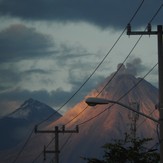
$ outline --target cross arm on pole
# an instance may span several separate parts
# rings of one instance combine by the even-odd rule
[[[55,134],[55,149],[53,150],[47,150],[45,146],[44,147],[44,160],[46,160],[46,153],[54,153],[55,155],[55,163],[59,163],[59,152],[60,154],[59,147],[59,133],[79,133],[79,129],[78,124],[74,130],[69,130],[65,129],[65,128],[64,124],[60,130],[58,126],[55,126],[55,130],[38,130],[38,126],[36,125],[34,130],[36,134],[37,133],[51,133]]]
[[[146,31],[132,31],[131,25],[129,23],[127,26],[127,35],[157,35],[158,33],[158,31],[152,31],[151,26],[152,25],[148,24],[147,29]]]

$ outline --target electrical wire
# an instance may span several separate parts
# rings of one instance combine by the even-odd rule
[[[127,28],[127,26],[126,26],[115,42],[112,46],[108,52],[101,61],[90,75],[85,81],[79,88],[65,103],[54,113],[49,116],[45,119],[39,123],[38,122],[37,126],[40,125],[49,119],[53,116],[59,111],[74,97],[82,88],[89,80],[95,73],[97,70],[101,65],[107,57],[111,52],[118,42],[122,36],[125,32]],[[130,20],[129,23],[131,23],[135,17],[142,6],[145,0],[142,0],[142,1],[133,15]],[[67,123],[66,125],[75,119],[83,112],[87,109],[87,106],[86,108],[82,110],[82,112],[81,112]],[[124,62],[125,62],[131,53],[126,57]],[[119,71],[122,65],[118,68],[119,70],[118,69],[117,74],[118,72]],[[115,76],[116,74],[112,75]],[[111,83],[111,80],[110,81]]]
[[[163,5],[162,3],[158,9],[149,22],[150,23],[154,20],[162,8],[163,6]]]
[[[156,126],[156,130],[158,141],[159,143],[155,143],[158,144],[160,143],[160,139],[158,128],[159,124],[157,122]],[[147,119],[147,117],[145,117],[145,119],[136,127],[139,128],[140,128],[140,127]],[[152,115],[156,110],[155,108],[148,116]],[[152,150],[155,146],[155,145],[149,149],[150,150]]]
[[[161,9],[163,5],[162,4],[156,13],[152,18],[150,21],[150,24],[156,16],[158,14]],[[70,135],[62,147],[63,148],[67,143],[71,137],[73,135]],[[143,79],[158,65],[156,64],[145,76]],[[80,125],[81,125],[95,118],[95,117],[92,117],[92,118],[84,122],[79,124]],[[131,51],[132,52],[141,38],[142,36],[138,39],[138,41],[137,42]],[[98,116],[107,110],[104,110],[104,111],[100,113],[97,115],[96,114],[96,118]],[[78,115],[76,116],[72,119],[72,120],[67,123],[69,123],[73,120],[78,116],[80,116]],[[85,108],[80,114],[85,110],[87,109]],[[137,83],[140,83],[141,79],[140,81]],[[127,60],[126,58],[125,62]],[[104,87],[103,90],[105,89]]]
[[[42,152],[38,154],[32,162],[32,163],[36,163],[35,162],[42,154],[43,152],[44,154],[44,151],[40,151]],[[55,140],[55,137],[53,137],[53,139],[49,142],[45,148],[48,148],[51,143]]]
[[[129,92],[130,92],[138,86],[138,84],[140,84],[153,70],[158,64],[159,63],[156,64],[145,74],[143,78],[142,78],[132,87],[122,96],[116,101],[119,101],[125,97],[125,96],[129,94]],[[110,106],[99,113],[93,117],[92,117],[89,119],[85,121],[78,124],[77,125],[79,126],[84,124],[96,118],[100,115],[102,114],[109,109],[114,105],[116,104],[111,104]]]
[[[144,35],[140,35],[140,36],[129,53],[126,57],[123,62],[119,67],[115,73],[113,75],[106,85],[103,87],[96,97],[100,95],[100,93],[104,92],[103,91],[109,84],[117,74],[121,68],[123,64],[124,64],[131,54],[139,42],[143,36]],[[161,5],[157,10],[155,14],[153,15],[148,24],[150,24],[156,17],[162,8],[163,6],[163,4],[161,4]],[[85,108],[77,115],[68,122],[67,121],[66,125],[75,119],[87,109],[87,107]],[[139,11],[144,1],[142,1],[142,2],[138,8],[135,13],[136,13]],[[134,15],[131,19],[128,24],[130,24],[133,19],[136,15],[137,14],[134,14]],[[123,30],[123,31],[121,35],[119,36],[121,37],[125,31],[127,27]],[[146,28],[144,30],[145,32],[148,26],[146,26]],[[104,110],[103,112],[105,112]]]
[[[21,149],[16,156],[13,162],[11,163],[15,163],[20,156],[23,151],[31,138],[33,133],[34,133],[34,128],[29,135],[27,139]]]
[[[142,36],[140,36],[134,47],[132,49],[129,54],[124,61],[124,63],[135,48],[138,43],[140,40]],[[94,117],[93,117],[90,119],[84,122],[79,124],[80,125],[84,124],[84,123],[88,122],[98,116],[105,112],[106,110],[103,111],[99,113],[99,114]],[[84,109],[77,115],[67,123],[66,124],[66,125],[75,119],[82,113],[87,109],[87,107]],[[151,23],[159,12],[162,7],[162,4],[161,6],[157,11],[150,21],[150,23]],[[121,33],[123,34],[119,36],[121,37],[122,36],[126,29],[125,27],[125,30]],[[151,69],[151,71],[155,68],[157,64]],[[108,84],[100,91],[102,92]],[[70,139],[72,135],[71,135],[66,142]],[[133,18],[136,14],[132,17],[131,22],[133,19]],[[143,2],[143,0],[141,4],[142,6]],[[136,13],[137,13],[140,8],[139,8]],[[146,31],[147,26],[145,29]],[[121,68],[120,66],[119,69]],[[115,73],[114,75],[116,75]],[[148,73],[147,74],[148,76]]]
[[[99,113],[95,116],[77,125],[81,125],[86,123],[92,120],[102,114],[107,110],[108,110],[108,108],[106,109]],[[141,35],[132,49],[129,54],[125,59],[123,63],[124,63],[135,48],[140,40],[142,36],[143,35]],[[163,4],[162,4],[154,15],[149,22],[150,23],[152,22],[159,12],[163,6]],[[157,62],[157,64],[153,66],[153,67],[143,78],[143,79],[155,68],[158,64]],[[85,111],[87,107],[86,108],[71,120],[67,123],[67,124],[69,123],[76,118],[84,111]],[[107,87],[108,83],[107,83],[100,92],[100,93]],[[135,86],[127,92],[124,96],[126,96],[134,87],[135,89]],[[141,81],[143,80],[139,80],[139,82],[135,85],[137,86],[140,82]],[[113,104],[109,107],[110,108],[115,104]],[[120,69],[122,65],[119,67],[119,71]],[[113,74],[113,79],[114,77],[116,74],[116,72],[114,76]],[[108,82],[110,83],[110,82],[112,79]],[[147,28],[146,26],[145,31]],[[151,115],[153,113],[152,111]]]
[[[145,78],[158,64],[159,63],[155,64],[149,72],[140,80],[139,81],[136,85],[127,92],[125,93],[127,94],[123,94],[125,95],[121,97],[118,101],[122,99],[124,97],[133,89],[139,84],[140,84],[140,83],[144,78],[145,80]],[[99,113],[95,116],[77,125],[82,125],[88,122],[97,117],[103,113],[107,110],[108,110],[108,108],[106,109]],[[150,23],[152,22],[159,12],[163,6],[163,3],[149,22]],[[132,53],[132,52],[140,40],[142,36],[143,35],[141,35],[135,45],[132,49],[130,53],[128,54]],[[62,149],[67,143],[71,137],[73,135],[70,135],[63,146],[62,145]],[[69,121],[66,125],[76,118],[76,117],[80,116],[78,115],[76,116],[70,121]],[[103,90],[104,90],[107,85],[101,90],[100,94]],[[84,111],[85,111],[87,107],[83,110],[83,111],[78,114],[80,114]],[[126,57],[126,60],[125,58],[124,62],[126,61],[128,57]],[[110,108],[115,104],[113,104],[109,107]],[[145,31],[147,28],[146,26]]]
[[[97,70],[102,64],[108,56],[112,51],[121,38],[122,36],[125,32],[127,28],[127,25],[122,32],[116,40],[108,52],[102,59],[95,69],[94,70],[90,75],[83,83],[70,98],[57,110],[57,112],[61,110],[70,100],[71,102],[71,100],[83,87],[90,79],[95,73]],[[128,24],[130,24],[136,16],[139,11],[141,8],[145,0],[142,0],[138,7],[129,21]],[[36,125],[40,125],[49,119],[56,114],[56,112],[52,114],[45,119]]]
[[[141,35],[133,47],[130,52],[127,56],[123,62],[123,64],[125,63],[128,58],[135,48],[142,37],[144,35]],[[102,92],[108,85],[113,79],[120,69],[122,65],[121,65],[116,72],[109,81],[102,89],[96,97],[101,93],[102,93]],[[162,7],[163,7],[163,3],[158,9],[154,15],[149,22],[150,23],[153,21],[158,14]],[[140,80],[139,81],[134,87],[136,87],[151,71],[153,71],[153,69],[159,64],[157,63],[158,64],[154,65],[152,69]],[[90,119],[82,123],[78,124],[79,125],[83,124],[90,121],[91,120],[95,118],[105,112],[106,110],[101,111],[103,112],[98,113],[98,115],[97,115],[94,117],[93,117]],[[87,107],[84,109],[77,115],[71,120],[67,123],[66,124],[66,125],[76,118],[82,113],[86,110]],[[125,96],[134,88],[132,88],[123,96]],[[146,27],[144,31],[148,28]],[[113,103],[111,106],[114,105]]]
[[[147,120],[146,116],[145,119],[136,127],[138,128]],[[152,115],[156,110],[155,108],[148,116]]]
[[[129,94],[129,92],[130,92],[134,89],[148,76],[158,64],[159,63],[156,64],[145,74],[143,78],[142,78],[132,87],[122,96],[117,100],[118,102],[124,98],[125,96]],[[102,114],[106,111],[111,109],[115,104],[111,104],[110,106],[94,116],[87,120],[76,125],[80,126],[85,124],[96,118]],[[63,150],[64,147],[68,142],[72,136],[73,135],[70,135],[62,147]]]
[[[37,154],[37,158],[36,156],[35,158],[32,162],[32,163],[36,163],[35,162],[44,152],[45,151],[41,151],[41,152],[38,156]]]
[[[134,89],[146,78],[144,77],[147,77],[152,70],[158,65],[156,63],[148,72],[148,74],[147,72],[143,78],[142,78],[132,87],[122,96],[117,100],[116,101],[118,102],[124,98],[126,96]],[[88,122],[97,117],[103,113],[107,110],[111,108],[111,107],[115,105],[116,104],[113,104],[111,105],[107,108],[99,113],[93,117],[83,122],[78,124],[79,126],[84,124]]]
[[[121,34],[113,45],[109,51],[104,57],[99,64],[92,73],[79,88],[64,104],[56,111],[58,112],[60,110],[73,98],[82,88],[94,74],[104,61],[111,52],[118,42],[124,33],[127,27],[125,27],[125,28]],[[22,152],[32,136],[34,129],[33,129],[30,135],[27,139],[25,143],[19,152],[15,159],[13,163],[16,162],[16,161]],[[130,20],[129,23],[131,23],[135,17],[142,6],[144,2],[144,0],[142,0],[141,4],[139,6],[134,14]],[[39,125],[46,121],[53,116],[55,115],[53,114],[52,114],[44,120],[37,124],[38,125]],[[56,112],[55,113],[56,115]]]
[[[142,35],[141,35],[138,40],[137,40],[135,44],[131,50],[122,63],[118,68],[116,72],[115,72],[111,78],[107,83],[101,90],[96,97],[100,95],[103,91],[114,78],[120,70],[123,65],[129,57],[141,39],[142,37]],[[117,40],[114,44],[110,50],[107,54],[111,52],[114,47],[120,39],[126,30],[127,28],[127,26],[126,26],[120,35]],[[143,0],[142,3],[141,3],[136,11],[130,20],[128,24],[130,24],[140,9],[144,2]],[[75,119],[87,109],[87,107],[85,108],[77,115],[68,122],[67,121],[66,125],[68,124]]]
[[[115,72],[111,78],[99,92],[96,96],[97,97],[101,94],[110,83],[115,77],[120,70],[123,65],[129,57],[135,48],[137,46],[143,35],[141,35],[136,42],[129,53],[126,57],[122,63],[118,68],[116,72]],[[75,119],[80,115],[86,110],[88,106],[86,106],[82,111],[68,122],[67,121],[66,126],[68,124]],[[146,31],[147,26],[145,29]],[[104,110],[103,112],[105,112]],[[99,114],[100,116],[100,113]]]
[[[138,84],[140,84],[145,78],[146,77],[149,75],[158,64],[158,63],[154,65],[143,78],[140,79],[142,80],[140,80],[132,87],[121,97],[116,101],[119,101],[132,91],[132,90],[138,86]],[[116,104],[113,104],[108,107],[110,108],[107,108],[102,111],[93,117],[92,117],[89,119],[81,123],[77,124],[79,126],[84,124],[94,119],[102,114],[109,109],[114,105]],[[64,125],[66,126],[67,125],[72,121],[79,116],[79,114],[80,114],[84,111],[85,111],[88,106],[87,107],[80,112],[80,113]],[[61,148],[61,149],[64,148],[64,147],[68,142],[72,135],[73,134],[71,134]],[[133,52],[133,47],[132,50]],[[135,45],[134,47],[136,47]],[[138,44],[138,41],[137,42]]]
[[[62,146],[61,145],[60,151],[62,151],[65,146],[68,142],[73,134],[71,133]]]

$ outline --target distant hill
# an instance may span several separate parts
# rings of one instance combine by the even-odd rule
[[[0,130],[2,131],[0,135],[0,150],[8,149],[15,146],[19,143],[23,141],[25,141],[24,140],[30,132],[31,129],[39,122],[43,120],[50,115],[55,113],[56,111],[52,108],[45,104],[31,98],[26,101],[17,109],[13,112],[9,114],[4,117],[0,118]],[[62,116],[58,113],[56,113],[54,117],[49,121],[53,121],[61,117]]]

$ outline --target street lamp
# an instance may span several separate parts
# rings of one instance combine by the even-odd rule
[[[143,116],[155,122],[159,123],[159,120],[153,118],[147,115],[132,108],[131,107],[124,104],[118,101],[111,100],[100,98],[88,98],[84,101],[90,106],[94,106],[98,105],[107,104],[111,103],[120,105],[124,107],[124,108],[128,108],[127,109],[137,113],[138,114]]]

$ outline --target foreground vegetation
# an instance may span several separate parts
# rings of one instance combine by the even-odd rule
[[[157,149],[151,149],[147,148],[147,144],[153,139],[149,138],[143,138],[143,139],[138,137],[134,138],[132,138],[129,134],[125,133],[125,138],[123,139],[115,140],[111,143],[106,143],[102,148],[104,149],[104,153],[103,158],[102,160],[95,158],[84,158],[86,157],[82,158],[88,162],[86,163],[158,163],[160,158]]]

